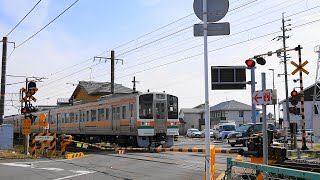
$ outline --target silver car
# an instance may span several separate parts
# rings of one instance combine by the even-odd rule
[[[210,129],[210,137],[213,138],[214,136],[214,130],[212,129]],[[204,129],[199,133],[201,133],[201,137],[205,137],[205,129]]]
[[[192,128],[190,129],[188,129],[187,132],[186,136],[189,137],[201,137],[201,133],[198,129]]]

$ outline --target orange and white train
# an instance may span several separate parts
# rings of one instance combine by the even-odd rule
[[[43,132],[43,128],[38,127],[39,113],[45,113],[49,124],[49,132],[60,134],[68,134],[73,135],[75,139],[88,142],[97,141],[116,143],[122,146],[144,147],[153,146],[172,147],[174,140],[174,136],[178,134],[178,126],[179,122],[178,117],[178,97],[165,93],[156,93],[146,92],[148,93],[119,94],[115,94],[107,96],[98,101],[89,103],[66,106],[59,107],[45,111],[33,113],[36,117],[32,123],[31,132],[36,133]],[[15,136],[21,132],[21,122],[24,116],[22,115],[9,116],[4,118],[4,124],[13,124]]]

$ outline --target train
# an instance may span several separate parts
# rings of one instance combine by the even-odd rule
[[[178,97],[166,93],[146,92],[140,92],[129,94],[113,94],[102,97],[97,101],[85,103],[75,103],[71,105],[58,107],[39,112],[32,113],[31,133],[47,132],[61,134],[67,134],[72,135],[75,140],[87,142],[106,142],[115,143],[121,146],[144,147],[157,147],[161,146],[167,148],[173,146],[174,142],[174,136],[178,135],[179,128],[178,109]],[[15,137],[21,133],[21,123],[25,116],[21,115],[4,116],[4,124],[13,124]],[[48,127],[44,128],[38,126],[40,113],[45,113]]]

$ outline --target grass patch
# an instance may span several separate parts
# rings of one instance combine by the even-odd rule
[[[14,146],[14,149],[12,150],[0,150],[0,158],[3,159],[23,159],[30,158],[30,155],[24,155],[23,148],[23,146]]]
[[[319,149],[320,151],[320,144],[317,145],[313,147],[316,149]]]

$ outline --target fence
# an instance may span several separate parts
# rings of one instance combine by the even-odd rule
[[[228,158],[227,161],[227,169],[226,174],[227,180],[231,180],[235,179],[237,180],[242,179],[251,180],[256,179],[258,180],[263,179],[262,172],[269,178],[266,179],[289,180],[307,179],[314,180],[318,180],[320,179],[320,175],[319,173],[304,171],[293,169],[286,168],[266,165],[243,162],[234,161],[230,158]]]

